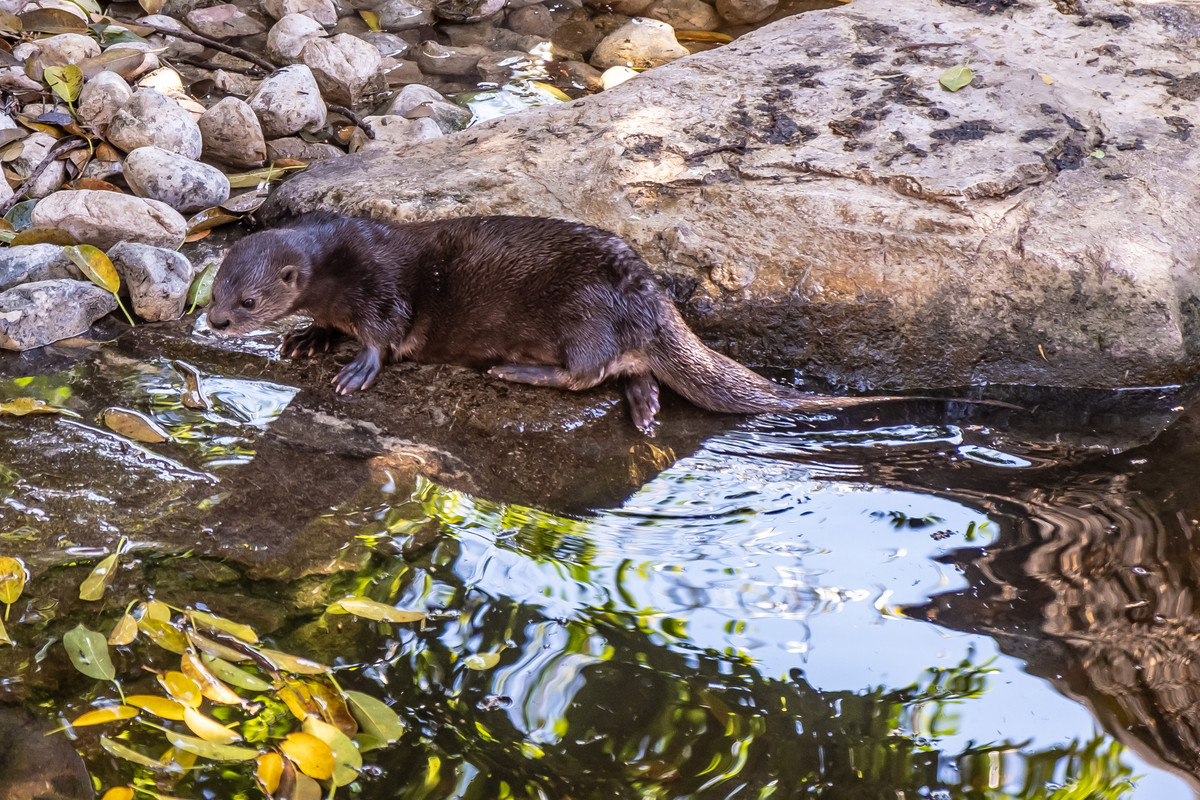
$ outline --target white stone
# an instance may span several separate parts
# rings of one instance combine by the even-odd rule
[[[62,229],[74,236],[78,241],[106,249],[124,239],[174,249],[181,245],[186,235],[186,221],[178,212],[161,202],[108,191],[79,189],[55,192],[41,200],[32,210],[33,225]]]
[[[339,34],[329,39],[311,39],[304,46],[300,55],[301,61],[310,68],[323,96],[330,102],[352,107],[360,100],[365,92],[382,88],[384,83],[381,71],[381,56],[373,46],[349,34]]]
[[[307,42],[313,39],[324,37],[326,33],[325,28],[310,17],[298,14],[289,14],[281,17],[270,30],[267,40],[267,58],[276,64],[285,65],[298,63],[300,54]]]
[[[381,111],[381,116],[396,116],[414,119],[424,117],[432,119],[443,133],[450,133],[463,129],[471,119],[471,113],[468,109],[448,101],[437,91],[421,84],[411,84],[402,88]]]
[[[169,59],[181,58],[192,59],[203,58],[210,50],[202,44],[191,42],[165,34],[155,34],[149,37],[151,41],[160,40],[165,48],[163,55]],[[141,22],[178,31],[190,32],[182,23],[171,17],[160,14],[146,16],[138,19],[134,23]]]
[[[212,39],[221,40],[251,35],[266,31],[266,26],[258,20],[242,11],[236,4],[221,4],[193,10],[186,15],[186,23],[196,32]]]
[[[298,137],[282,137],[271,140],[266,143],[267,156],[269,160],[292,159],[309,162],[327,160],[344,156],[345,152],[336,146],[323,142],[308,142]]]
[[[191,159],[199,159],[202,151],[202,138],[195,120],[191,114],[171,98],[154,90],[142,88],[136,91],[128,102],[113,116],[108,129],[108,140],[115,146],[127,152],[145,146],[155,146],[170,150]]]
[[[9,168],[22,179],[28,178],[36,167],[42,162],[57,142],[55,138],[43,132],[34,132],[21,141],[24,146],[21,155],[8,164]],[[63,160],[57,159],[48,166],[34,181],[28,190],[29,198],[42,198],[61,187],[66,177],[66,167]]]
[[[391,152],[399,152],[418,142],[438,138],[444,135],[437,123],[431,118],[408,119],[400,116],[370,116],[363,119],[364,124],[369,126],[376,138],[370,139],[360,130],[356,129],[350,143],[350,152],[379,149]]]
[[[604,71],[601,76],[602,87],[606,90],[616,87],[640,74],[637,71],[625,66],[613,66]]]
[[[304,130],[316,130],[324,125],[326,117],[326,106],[312,72],[306,65],[298,64],[281,69],[263,81],[259,88],[247,101],[259,119],[265,138],[270,139],[282,137]]]
[[[111,293],[93,283],[68,279],[57,279],[25,283],[0,293],[0,349],[23,350],[41,346],[87,332],[93,322],[117,308],[117,302]]]
[[[253,168],[262,165],[266,157],[264,137],[262,127],[252,108],[246,102],[234,97],[226,97],[211,107],[198,121],[203,139],[205,157],[239,168]]]
[[[78,101],[77,112],[78,119],[94,133],[103,136],[116,113],[128,103],[134,93],[126,81],[114,72],[103,71],[85,82]]]
[[[640,17],[631,20],[604,38],[597,46],[590,59],[592,65],[602,70],[614,66],[625,66],[638,69],[647,69],[659,66],[689,54],[688,50],[678,43],[671,26],[661,21]]]
[[[389,0],[376,8],[379,18],[380,27],[385,31],[395,32],[413,29],[421,26],[433,24],[435,20],[431,3],[413,3],[406,0]]]
[[[146,321],[157,321],[177,319],[184,314],[187,295],[195,272],[188,259],[178,251],[131,242],[120,242],[108,250],[107,254],[121,278],[122,287],[128,291],[134,313]]]
[[[230,191],[229,181],[221,171],[214,167],[185,158],[173,152],[156,147],[142,147],[129,152],[125,159],[124,176],[129,186],[138,196],[158,200],[186,215],[220,204],[228,199]]]
[[[310,18],[325,28],[333,27],[338,21],[337,7],[332,0],[264,0],[263,9],[272,17],[279,20],[288,15],[297,14]]]
[[[422,71],[432,75],[463,75],[475,73],[478,60],[492,52],[489,48],[478,46],[449,47],[440,45],[432,41],[425,41],[415,49],[415,58]]]

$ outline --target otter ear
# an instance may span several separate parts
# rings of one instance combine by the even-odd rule
[[[280,272],[280,276],[283,282],[288,286],[294,288],[298,285],[299,268],[294,265],[285,265]]]

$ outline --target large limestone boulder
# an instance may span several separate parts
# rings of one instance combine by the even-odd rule
[[[315,167],[285,184],[268,210],[276,214],[322,206],[401,220],[480,213],[542,214],[581,220],[621,233],[660,272],[699,333],[725,351],[753,363],[788,364],[841,383],[882,388],[1001,382],[1088,386],[1168,385],[1195,377],[1200,353],[1200,241],[1193,222],[1200,203],[1200,149],[1197,144],[1200,9],[1186,3],[935,3],[928,0],[858,0],[844,7],[787,18],[716,50],[678,60],[592,98],[496,120],[395,154],[369,152]],[[938,85],[943,70],[966,62],[975,73],[974,84],[953,93]]]

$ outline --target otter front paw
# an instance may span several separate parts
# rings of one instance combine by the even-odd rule
[[[373,382],[382,367],[381,351],[377,348],[368,347],[363,349],[354,360],[344,367],[333,380],[337,393],[347,395],[355,391],[368,388]]]
[[[335,329],[317,325],[313,325],[305,329],[286,335],[281,348],[281,354],[287,357],[293,358],[303,355],[311,356],[318,352],[328,352],[333,344],[343,335]]]
[[[660,409],[659,390],[657,382],[651,374],[647,373],[630,376],[626,385],[626,396],[630,406],[630,414],[635,427],[642,433],[648,436],[652,436],[657,425],[656,415]]]

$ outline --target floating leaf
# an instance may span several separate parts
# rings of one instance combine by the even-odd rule
[[[283,760],[281,755],[275,752],[270,752],[257,757],[255,777],[263,791],[268,797],[274,797],[275,792],[279,785],[283,770]]]
[[[209,631],[228,634],[251,644],[256,644],[259,640],[257,634],[250,626],[232,621],[214,614],[190,608],[186,613],[193,624]]]
[[[212,742],[163,729],[167,739],[177,749],[196,754],[201,757],[219,761],[243,761],[255,758],[259,755],[259,750]]]
[[[243,670],[223,659],[205,654],[201,658],[215,676],[227,683],[249,691],[263,692],[271,690],[271,684],[259,677]]]
[[[201,704],[203,697],[198,684],[193,680],[179,671],[169,671],[159,676],[158,680],[171,697],[177,700],[185,707],[196,708]]]
[[[74,103],[78,98],[83,87],[84,75],[78,66],[70,64],[63,66],[56,66],[46,67],[44,71],[44,78],[51,90],[69,104]],[[73,120],[69,117],[66,121],[54,123],[61,125],[68,124]]]
[[[70,723],[73,726],[77,727],[94,725],[132,718],[138,714],[138,709],[127,705],[117,705],[99,709],[85,713]]]
[[[314,661],[267,648],[258,648],[257,652],[268,660],[278,670],[301,674],[317,675],[329,672],[329,667]]]
[[[290,800],[322,800],[324,794],[319,783],[315,780],[299,771],[294,763],[289,760],[284,760],[282,773],[275,797]]]
[[[203,386],[202,375],[198,369],[183,361],[173,361],[172,366],[183,375],[185,382],[185,390],[181,396],[181,403],[187,408],[198,410],[208,410],[209,404]],[[240,626],[246,628],[253,635],[253,631],[247,626]],[[257,642],[257,636],[253,641]]]
[[[970,84],[974,77],[973,73],[966,63],[946,69],[940,76],[938,81],[943,87],[952,92],[956,92],[966,86]]]
[[[393,606],[357,596],[349,596],[336,601],[328,606],[327,612],[335,614],[346,613],[376,621],[384,621],[398,623],[407,623],[423,620],[428,616],[423,612],[418,612],[399,609]]]
[[[310,715],[303,723],[304,731],[316,737],[325,743],[332,752],[334,760],[331,778],[335,786],[344,786],[356,780],[362,767],[361,753],[350,738],[338,728]]]
[[[185,706],[183,710],[185,724],[198,736],[205,741],[225,745],[232,744],[243,740],[242,736],[237,732],[225,727],[216,721],[200,713],[194,709]]]
[[[211,289],[219,266],[215,261],[209,263],[193,282],[187,295],[188,313],[192,313],[197,306],[207,306],[211,300]]]
[[[550,84],[538,81],[531,81],[529,85],[534,88],[551,96],[563,102],[569,102],[572,98],[560,89]]]
[[[319,718],[335,727],[347,736],[352,738],[358,731],[358,724],[348,707],[347,701],[339,689],[332,684],[328,679],[318,678],[309,678],[305,683],[309,691],[312,702],[317,710]]]
[[[363,733],[376,738],[388,744],[395,742],[403,735],[404,729],[403,723],[399,715],[382,701],[365,693],[354,691],[344,691],[351,712],[359,724]]]
[[[75,245],[77,241],[73,235],[64,230],[45,226],[20,228],[13,222],[18,231],[11,244],[15,246],[33,244]]]
[[[223,683],[210,672],[208,668],[194,651],[190,651],[183,654],[181,661],[181,670],[183,674],[195,681],[204,697],[215,703],[230,705],[240,705],[244,702],[243,698]]]
[[[184,706],[175,700],[157,695],[130,695],[125,698],[126,704],[142,710],[164,719],[175,721],[184,721]]]
[[[489,652],[487,653],[477,653],[466,657],[463,662],[464,666],[470,669],[477,670],[485,670],[494,667],[499,661],[501,652]]]
[[[318,780],[327,780],[331,778],[335,764],[335,757],[329,745],[311,733],[303,732],[295,732],[288,735],[279,746],[281,751],[296,764],[303,773]]]
[[[112,293],[131,326],[134,325],[132,318],[119,297],[120,278],[111,261],[105,253],[92,245],[81,244],[64,247],[63,252],[92,282]]]
[[[127,786],[123,787],[115,787],[110,789],[102,796],[101,800],[133,800],[134,796],[134,790]],[[106,737],[101,737],[101,745],[107,750],[115,756],[132,760],[126,755],[118,751],[111,750],[104,744],[107,742],[117,746],[122,750],[127,751],[135,755],[141,755],[130,749],[117,743]]]
[[[72,663],[78,671],[94,679],[110,681],[114,679],[116,673],[108,652],[108,646],[104,636],[80,624],[75,628],[64,635],[63,642]]]
[[[110,583],[118,561],[119,553],[113,553],[99,562],[89,575],[82,583],[79,590],[79,599],[87,601],[96,601],[101,599]]]
[[[170,435],[153,419],[137,411],[116,407],[109,407],[102,412],[102,418],[106,426],[117,433],[139,442],[162,442],[170,440]]]
[[[138,632],[138,624],[136,619],[130,613],[125,613],[118,621],[115,625],[107,640],[110,645],[118,646],[122,646],[130,644],[135,640]]]
[[[55,34],[70,33],[87,34],[88,30],[85,21],[77,15],[62,9],[52,8],[31,10],[18,15],[24,31]]]
[[[206,655],[237,663],[241,663],[252,660],[250,655],[228,646],[214,641],[194,631],[189,631],[188,637],[194,646]]]
[[[146,617],[138,621],[139,630],[146,634],[156,645],[172,653],[182,654],[186,651],[188,643],[186,636],[171,624]]]
[[[122,743],[105,736],[100,736],[100,746],[112,755],[138,765],[156,770],[161,769],[163,765],[158,761],[129,747]],[[103,800],[108,800],[113,793],[120,790],[112,789],[104,795]],[[132,789],[128,795],[118,795],[122,797],[132,797]]]
[[[139,608],[143,617],[165,623],[169,623],[171,619],[171,608],[161,601],[157,600],[150,600],[139,604]]]
[[[0,557],[0,601],[9,606],[19,598],[27,580],[27,573],[21,561],[11,557]],[[6,607],[5,620],[8,616],[8,611]]]
[[[6,402],[0,403],[0,413],[16,416],[23,416],[29,414],[41,414],[60,413],[72,416],[79,416],[75,412],[50,405],[40,400],[30,397],[22,397]]]
[[[187,220],[187,231],[188,235],[208,230],[240,219],[239,215],[233,214],[218,206],[214,206],[197,213]]]

